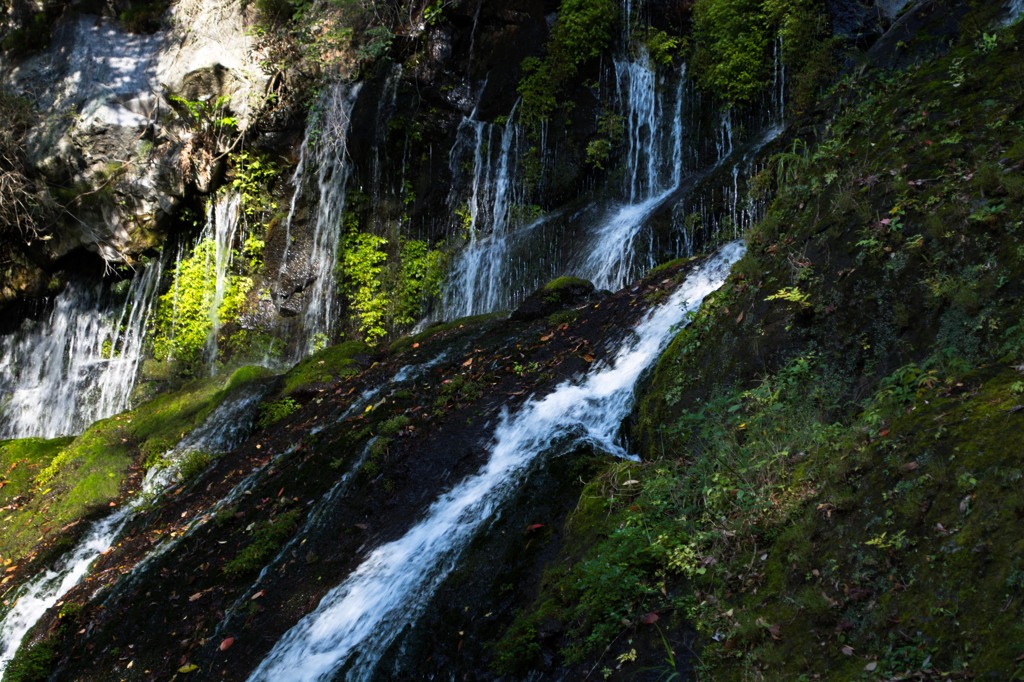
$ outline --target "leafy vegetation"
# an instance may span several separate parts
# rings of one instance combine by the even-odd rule
[[[532,127],[550,117],[558,107],[558,94],[577,74],[582,65],[604,53],[610,46],[618,22],[619,8],[610,0],[562,0],[543,59],[532,57],[525,59],[522,65],[523,77],[518,86],[518,91],[522,99],[521,109],[523,121]]]
[[[784,2],[780,0],[699,0],[694,4],[692,44],[693,71],[701,88],[732,104],[751,102],[772,79],[773,51],[782,48],[781,58],[796,75],[798,100],[806,100],[820,80],[831,72],[830,45],[827,19],[821,3],[816,0],[801,0],[797,2]]]
[[[224,564],[223,571],[229,577],[241,576],[255,572],[262,568],[273,555],[295,531],[300,517],[300,511],[296,509],[280,512],[271,518],[258,523],[252,531],[252,541],[247,545],[233,558]]]

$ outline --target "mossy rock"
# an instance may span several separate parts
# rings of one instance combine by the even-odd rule
[[[329,383],[357,373],[373,351],[362,341],[349,341],[321,350],[302,361],[285,374],[281,395],[285,397],[316,389],[319,385]]]
[[[530,321],[553,314],[569,307],[577,307],[590,301],[595,296],[595,287],[590,281],[575,277],[563,276],[551,281],[525,299],[521,305],[511,314],[511,319],[517,321]]]

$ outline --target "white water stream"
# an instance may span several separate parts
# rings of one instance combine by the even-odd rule
[[[147,471],[141,491],[124,506],[92,524],[76,547],[68,552],[52,566],[19,590],[14,596],[15,602],[0,622],[0,678],[28,632],[46,612],[86,576],[93,562],[111,547],[127,523],[141,507],[163,492],[176,479],[181,462],[191,452],[217,453],[230,450],[249,432],[257,404],[264,394],[264,389],[254,386],[241,391],[218,406],[202,424],[181,440],[176,447],[164,455],[162,464]]]
[[[335,83],[327,90],[322,101],[316,126],[319,137],[312,142],[317,178],[318,201],[313,233],[313,244],[309,265],[310,286],[305,293],[306,305],[303,320],[304,344],[301,355],[311,352],[328,341],[334,329],[336,312],[336,274],[339,248],[343,235],[343,218],[346,202],[346,191],[350,165],[347,146],[352,111],[362,84]]]
[[[488,460],[481,470],[439,497],[405,536],[375,549],[345,581],[327,593],[318,606],[283,636],[248,679],[252,682],[327,680],[341,670],[349,681],[371,679],[385,651],[407,625],[415,621],[426,607],[433,593],[454,567],[463,548],[508,497],[534,461],[558,441],[568,437],[586,440],[596,447],[619,456],[627,456],[617,439],[621,421],[632,407],[634,387],[642,372],[657,358],[676,329],[709,293],[718,288],[745,247],[732,242],[694,271],[669,299],[649,313],[607,363],[597,363],[586,376],[562,384],[545,397],[530,399],[514,413],[504,415],[488,446]]]
[[[143,341],[157,291],[162,270],[160,262],[156,259],[139,270],[131,281],[123,304],[117,306],[105,285],[88,285],[73,280],[56,299],[48,319],[37,323],[28,322],[17,332],[0,339],[0,438],[53,437],[78,433],[91,423],[124,410],[128,407],[143,354]]]

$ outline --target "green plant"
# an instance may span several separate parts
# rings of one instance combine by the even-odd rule
[[[801,309],[807,309],[811,307],[809,300],[809,294],[794,286],[795,287],[786,287],[781,289],[777,292],[765,298],[765,301],[772,301],[779,300],[791,303]]]
[[[269,519],[257,523],[253,529],[251,542],[246,546],[233,558],[224,564],[223,571],[228,577],[239,577],[259,570],[273,555],[295,531],[300,515],[300,511],[293,509],[279,514]]]
[[[278,164],[264,155],[244,150],[231,155],[232,176],[231,185],[239,194],[242,208],[246,216],[253,219],[272,213],[278,206],[271,193],[272,186],[280,173]]]
[[[194,371],[202,364],[207,344],[213,341],[211,335],[214,328],[214,319],[211,313],[217,292],[215,271],[217,245],[213,239],[207,238],[198,243],[190,256],[180,260],[176,266],[171,287],[158,301],[152,344],[154,355],[158,360],[177,360],[187,372]],[[235,320],[240,313],[252,284],[252,279],[239,275],[228,275],[224,294],[216,311],[217,320],[222,324]]]
[[[214,458],[210,453],[203,451],[191,451],[184,456],[179,465],[178,472],[179,476],[182,481],[189,481],[203,473],[209,466],[212,462]]]
[[[387,258],[385,238],[369,233],[350,230],[344,238],[339,266],[341,277],[341,291],[347,300],[358,328],[367,344],[374,345],[387,335],[387,317],[390,301],[383,287],[383,275]]]
[[[432,26],[440,24],[443,20],[444,3],[443,0],[433,0],[433,2],[427,5],[423,11],[423,18],[428,25]]]
[[[385,56],[390,50],[395,37],[394,33],[386,26],[380,25],[371,28],[364,32],[364,36],[365,42],[357,51],[358,56],[363,60],[372,61],[378,60]]]
[[[278,400],[261,404],[259,410],[258,425],[262,428],[266,428],[284,419],[297,411],[301,407],[292,397],[286,397]]]

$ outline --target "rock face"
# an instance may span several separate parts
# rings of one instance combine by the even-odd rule
[[[57,22],[49,49],[16,65],[1,62],[5,84],[29,99],[46,117],[27,142],[30,163],[62,194],[58,197],[72,216],[48,244],[48,256],[54,260],[82,247],[96,252],[107,262],[131,261],[138,252],[154,244],[150,233],[192,193],[210,192],[221,162],[219,158],[247,128],[261,102],[267,78],[260,67],[252,36],[247,34],[241,8],[237,3],[184,0],[173,7],[164,20],[170,27],[152,34],[130,33],[114,19],[86,14],[65,16]]]

